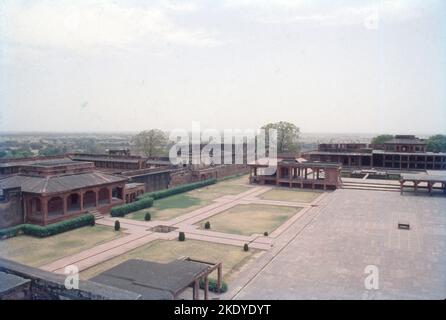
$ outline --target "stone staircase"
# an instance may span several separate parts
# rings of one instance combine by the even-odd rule
[[[93,214],[95,218],[95,221],[101,219],[105,218],[104,217],[104,215],[97,210],[92,210],[88,212],[92,214]]]
[[[400,192],[400,187],[397,185],[373,182],[368,182],[365,180],[360,180],[362,181],[354,182],[343,182],[342,185],[342,189],[347,189],[364,190],[379,191],[383,191]]]

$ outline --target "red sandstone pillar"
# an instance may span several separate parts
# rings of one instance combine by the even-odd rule
[[[99,207],[99,193],[97,188],[96,188],[93,190],[95,194],[95,206],[96,208]]]
[[[48,199],[44,197],[41,198],[42,211],[42,215],[43,221],[42,219],[43,225],[45,225],[47,224],[48,208]]]
[[[198,279],[195,279],[194,283],[193,292],[193,300],[199,300],[199,283]]]
[[[67,213],[67,194],[65,194],[62,196],[63,202],[63,215],[66,215]]]
[[[80,210],[81,212],[84,210],[83,203],[84,205],[83,197],[84,193],[82,189],[80,192]]]
[[[219,263],[218,269],[217,284],[217,289],[220,294],[222,287],[222,263]]]
[[[204,291],[204,298],[205,300],[209,300],[209,280],[207,275],[205,276]]]

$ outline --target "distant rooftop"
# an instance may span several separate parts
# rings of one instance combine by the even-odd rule
[[[425,140],[417,138],[416,136],[412,135],[395,135],[392,139],[385,141],[385,144],[409,144],[424,145],[426,144]]]
[[[21,187],[23,192],[36,193],[51,193],[64,192],[76,189],[123,181],[123,182],[127,181],[127,178],[112,175],[100,172],[88,172],[76,174],[72,174],[52,176],[33,176],[22,174],[11,176],[0,180],[0,189],[5,189],[17,187]]]

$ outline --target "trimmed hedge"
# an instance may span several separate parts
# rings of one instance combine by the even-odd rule
[[[209,278],[209,291],[217,293],[219,293],[218,289],[218,285],[217,280],[213,279],[214,278]],[[228,286],[226,282],[222,280],[222,284],[220,293],[224,293],[228,290]],[[204,279],[201,279],[199,283],[200,289],[204,289],[205,285],[205,283]]]
[[[18,225],[13,227],[0,230],[0,238],[4,239],[22,234],[38,237],[45,237],[50,236],[71,230],[77,228],[89,225],[94,225],[95,221],[95,218],[93,214],[87,214],[68,220],[63,221],[44,226],[29,224],[24,224]]]
[[[209,180],[205,180],[193,183],[181,185],[179,186],[163,190],[146,193],[138,197],[138,199],[152,198],[156,200],[177,194],[183,193],[189,191],[206,186],[211,185],[216,183],[218,181],[215,179],[207,179]]]
[[[138,199],[137,201],[130,203],[114,207],[111,210],[111,216],[114,217],[123,217],[127,214],[131,212],[137,211],[143,209],[151,207],[153,204],[153,198],[151,197],[144,197],[146,198]]]
[[[0,239],[5,239],[9,238],[14,237],[20,234],[23,234],[23,228],[24,224],[20,224],[22,225],[17,225],[12,227],[1,229],[0,230]]]

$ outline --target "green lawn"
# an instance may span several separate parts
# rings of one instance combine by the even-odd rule
[[[285,201],[296,202],[309,203],[313,201],[323,193],[322,191],[310,191],[299,189],[293,189],[275,188],[260,195],[259,198],[264,200]]]
[[[202,207],[209,205],[213,200],[226,195],[236,195],[242,192],[249,190],[250,187],[240,183],[247,177],[239,177],[223,181],[216,184],[197,189],[184,193],[171,196],[154,201],[153,207],[134,212],[125,217],[137,220],[144,220],[145,212],[150,212],[152,220],[159,220],[164,221],[172,219]]]
[[[88,226],[45,238],[38,238],[23,235],[3,240],[0,240],[0,256],[9,259],[31,266],[41,266],[66,256],[72,255],[100,244],[111,240],[121,236],[123,232],[116,232],[110,227],[97,225],[92,227]]]
[[[128,215],[125,217],[137,220],[144,220],[145,212],[150,212],[152,220],[169,220],[189,212],[206,205],[209,203],[198,198],[191,196],[187,193],[182,194],[174,195],[154,201],[153,207],[137,211]]]
[[[158,240],[138,248],[119,256],[82,271],[80,275],[82,279],[88,279],[129,259],[140,259],[166,263],[184,256],[209,262],[223,262],[223,276],[226,281],[245,264],[251,259],[256,257],[261,254],[260,250],[251,249],[245,253],[242,248],[234,246],[187,239],[183,242],[174,240],[170,241],[164,240]],[[212,273],[211,277],[216,279],[216,274]]]
[[[211,225],[211,230],[222,232],[249,236],[255,233],[260,234],[266,232],[270,233],[302,209],[298,207],[293,207],[253,204],[242,204],[233,207],[223,212],[206,219],[198,223],[203,230],[206,221],[209,221]]]

